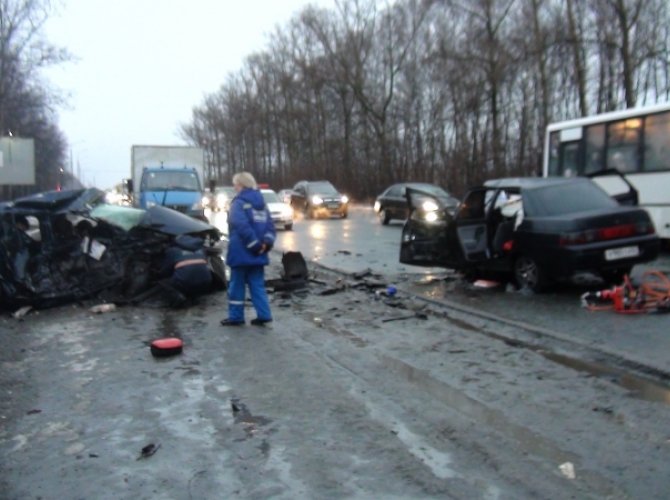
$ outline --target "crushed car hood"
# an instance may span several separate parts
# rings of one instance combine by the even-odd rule
[[[165,207],[156,206],[146,210],[104,204],[104,192],[94,188],[68,191],[52,191],[22,198],[0,205],[0,309],[11,309],[25,305],[47,307],[70,301],[86,299],[105,291],[108,300],[131,297],[155,284],[159,278],[157,272],[166,250],[179,235],[190,235],[202,238],[212,247],[220,240],[220,232],[216,227]],[[29,230],[25,226],[28,220],[33,221]]]

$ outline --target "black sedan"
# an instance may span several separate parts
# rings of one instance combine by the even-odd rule
[[[409,214],[406,193],[408,187],[428,194],[433,198],[437,198],[442,206],[449,207],[453,212],[458,204],[458,200],[442,188],[436,185],[425,183],[398,183],[389,187],[381,194],[377,197],[374,205],[374,209],[377,214],[381,224],[386,225],[393,219],[406,220]]]
[[[331,216],[335,215],[344,218],[348,217],[348,206],[349,200],[347,196],[341,193],[328,181],[323,180],[321,181],[300,181],[294,186],[291,198],[291,205],[295,211],[300,211],[304,213],[307,218],[313,218],[321,216]]]
[[[648,213],[639,207],[621,206],[595,183],[588,178],[515,178],[494,180],[470,191],[465,197],[454,216],[434,198],[436,209],[426,204],[427,193],[408,189],[407,202],[413,208],[402,232],[400,261],[408,264],[446,267],[467,272],[472,276],[494,276],[502,279],[513,278],[520,288],[540,291],[553,281],[566,280],[581,272],[598,273],[607,283],[617,283],[637,264],[655,259],[659,253],[660,242]]]

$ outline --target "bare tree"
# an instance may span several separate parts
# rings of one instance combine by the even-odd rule
[[[59,102],[56,94],[42,81],[39,71],[45,66],[62,62],[68,58],[67,52],[51,45],[43,36],[43,27],[50,14],[50,2],[46,0],[0,0],[0,135],[11,133],[16,136],[35,138],[36,144],[35,158],[37,186],[32,187],[2,187],[0,194],[2,198],[10,198],[32,191],[55,187],[63,164],[65,148],[65,140],[55,124],[55,114],[54,105]]]
[[[184,135],[197,144],[204,140],[212,150],[213,172],[220,178],[239,168],[252,169],[266,181],[283,187],[303,178],[328,178],[359,198],[369,198],[390,183],[409,179],[441,183],[457,194],[493,175],[528,175],[538,171],[546,126],[554,121],[629,105],[638,99],[653,100],[669,96],[669,37],[668,8],[666,0],[400,0],[381,9],[375,0],[339,0],[333,10],[308,7],[272,36],[268,49],[249,57],[239,72],[229,77],[219,90],[194,109],[192,122],[183,127]]]

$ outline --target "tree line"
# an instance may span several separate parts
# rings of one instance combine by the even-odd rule
[[[546,125],[554,121],[668,100],[670,96],[670,9],[667,0],[398,0],[381,8],[375,0],[339,0],[331,10],[308,6],[271,34],[265,49],[247,57],[243,67],[193,109],[191,120],[180,127],[184,138],[205,148],[209,177],[228,184],[234,171],[247,170],[278,189],[291,186],[300,179],[327,179],[358,199],[370,198],[391,183],[406,180],[435,182],[460,195],[467,187],[496,176],[537,174],[540,166]]]
[[[46,66],[59,63],[69,59],[67,52],[52,45],[44,38],[43,27],[49,17],[52,3],[48,0],[0,0],[0,136],[10,136],[34,139],[35,150],[36,186],[0,186],[0,200],[8,200],[34,192],[55,189],[68,174],[63,169],[67,144],[64,136],[58,125],[55,107],[61,102],[58,95],[41,77],[40,72]]]

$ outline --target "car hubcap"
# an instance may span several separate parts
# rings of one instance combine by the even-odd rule
[[[530,259],[525,258],[521,258],[517,264],[517,276],[519,280],[519,284],[526,287],[532,288],[537,285],[538,277],[538,270],[535,262]]]

